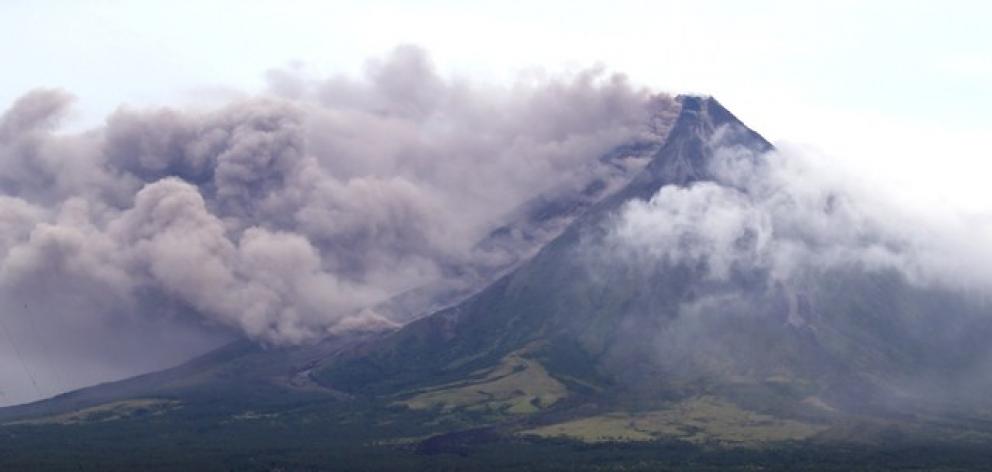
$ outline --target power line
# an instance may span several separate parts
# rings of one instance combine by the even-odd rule
[[[3,316],[0,316],[0,328],[2,328],[6,338],[13,348],[17,358],[27,376],[28,376],[33,386],[38,397],[41,398],[44,396],[41,391],[33,374],[26,364],[20,350],[14,341],[6,324],[3,320]]]
[[[45,362],[54,373],[54,375],[58,384],[55,388],[63,390],[65,389],[65,384],[59,364],[52,362],[51,353],[46,338],[42,337],[37,327],[35,318],[29,308],[28,304],[24,304],[24,308],[29,320],[30,325],[36,340],[42,349]],[[58,393],[56,390],[53,395]]]

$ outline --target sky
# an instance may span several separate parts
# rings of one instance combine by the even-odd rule
[[[627,75],[632,83],[660,92],[709,94],[774,143],[840,164],[846,177],[926,213],[954,212],[992,219],[992,190],[987,183],[992,164],[986,140],[992,125],[992,34],[986,24],[992,9],[986,2],[778,2],[548,1],[544,2],[398,1],[326,2],[290,1],[6,1],[0,2],[0,109],[37,87],[61,88],[76,97],[62,130],[73,132],[102,127],[118,107],[140,110],[149,107],[211,108],[264,91],[276,68],[315,81],[341,75],[360,77],[400,45],[413,45],[426,52],[449,93],[459,94],[458,83],[505,85],[529,81],[539,85],[593,66]],[[159,330],[160,339],[134,338],[93,358],[94,366],[64,365],[65,372],[92,372],[64,385],[76,386],[154,367],[150,364],[116,365],[111,361],[148,344],[162,347],[154,366],[173,364],[226,338],[184,327],[155,328],[160,321],[132,321],[131,332]],[[171,181],[141,192],[150,203],[160,194],[183,196],[197,217],[209,220],[219,241],[243,267],[259,255],[283,257],[265,247],[294,247],[300,257],[317,257],[317,267],[303,285],[317,284],[339,274],[327,268],[331,244],[320,246],[310,234],[254,233],[255,247],[225,240],[220,221],[212,221],[195,189]],[[211,117],[120,114],[107,127],[125,135],[161,118],[163,126],[226,129],[254,108],[233,108]],[[115,224],[85,234],[100,240],[90,261],[115,261],[112,248],[133,249],[129,224],[141,221],[136,210],[102,216]],[[424,180],[434,186],[402,186],[404,174],[384,183],[404,200],[423,194],[453,214],[472,213],[445,207],[463,179],[450,170]],[[561,119],[564,127],[598,122],[588,115],[571,124],[569,107],[531,110],[523,98],[507,110],[534,121]],[[354,131],[374,143],[374,132],[405,131],[391,122],[377,121],[359,113]],[[488,105],[484,87],[474,86],[471,103],[444,111],[452,119],[477,120],[475,105]],[[39,380],[12,363],[0,370],[0,386]],[[69,204],[45,224],[64,231],[81,218]],[[292,117],[275,108],[251,111],[282,120],[291,146],[298,135]],[[379,91],[345,83],[339,93],[361,92],[364,106],[377,106]],[[346,196],[357,188],[329,174],[321,189]],[[533,155],[552,163],[543,172],[561,174],[561,165],[576,162],[535,149]],[[451,235],[426,235],[425,255],[447,246]],[[505,134],[534,132],[538,142],[543,129],[499,122]],[[18,396],[0,397],[0,404],[24,400],[40,392],[24,387]],[[459,138],[434,146],[458,154],[467,143]],[[390,149],[372,149],[384,155],[371,160],[392,171]],[[62,390],[57,368],[40,390]],[[191,292],[184,302],[210,304],[211,297],[196,298],[195,287],[179,287]],[[404,209],[414,216],[439,213],[429,207]],[[108,335],[102,332],[77,337],[81,345]],[[416,56],[397,72],[418,72]],[[493,169],[512,177],[513,160]],[[124,155],[118,163],[126,170],[139,165]],[[516,186],[532,189],[535,183],[517,175]],[[232,305],[214,311],[241,313],[243,307]],[[24,354],[4,346],[0,357]],[[472,127],[468,122],[451,126],[460,133]],[[64,99],[50,95],[37,97],[58,104]],[[31,319],[20,331],[39,330]],[[621,134],[627,123],[609,123]],[[356,206],[355,214],[377,214]],[[637,95],[624,87],[617,96]],[[609,87],[592,92],[612,96]],[[248,274],[228,274],[258,282]],[[531,99],[544,89],[536,84]]]
[[[523,73],[552,74],[596,64],[627,74],[634,82],[662,91],[711,94],[768,138],[809,145],[833,158],[849,160],[859,171],[896,191],[919,190],[918,200],[955,205],[969,211],[992,210],[984,176],[992,169],[983,137],[991,126],[992,34],[985,24],[992,11],[988,2],[841,1],[833,2],[754,1],[663,2],[657,1],[566,2],[378,1],[346,2],[273,1],[142,2],[9,0],[0,4],[0,40],[5,46],[0,103],[6,103],[37,86],[62,87],[77,96],[77,108],[67,127],[83,128],[97,124],[118,105],[201,104],[262,88],[266,70],[291,65],[317,76],[361,71],[367,58],[379,56],[400,43],[423,46],[443,74],[495,82],[510,81]]]

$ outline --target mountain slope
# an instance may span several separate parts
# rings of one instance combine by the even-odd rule
[[[474,256],[464,264],[447,268],[450,276],[394,297],[372,309],[380,315],[396,321],[405,322],[454,304],[479,290],[499,276],[513,270],[560,233],[592,206],[625,186],[648,162],[665,141],[681,106],[665,94],[652,100],[650,120],[644,133],[606,154],[577,174],[589,176],[587,181],[567,183],[561,187],[553,188],[526,202],[506,218],[506,222],[477,243]],[[243,396],[255,392],[249,385],[260,387],[267,393],[256,395],[255,402],[266,403],[266,398],[279,403],[282,396],[326,394],[336,397],[339,393],[316,386],[309,378],[310,370],[316,365],[333,358],[342,351],[366,344],[388,332],[391,327],[381,326],[372,332],[354,332],[333,336],[315,345],[279,348],[264,348],[247,341],[236,342],[171,369],[87,388],[28,405],[0,408],[0,421],[38,415],[54,415],[116,401],[152,396],[221,398],[225,395]]]
[[[718,149],[739,148],[758,158],[772,147],[711,98],[682,97],[682,111],[663,147],[626,187],[593,206],[531,260],[464,303],[412,323],[358,355],[328,363],[313,372],[320,384],[361,395],[413,397],[404,404],[500,413],[526,402],[549,415],[591,402],[599,409],[649,409],[706,396],[779,417],[828,421],[855,416],[912,418],[921,411],[969,411],[981,398],[965,399],[952,385],[963,386],[991,353],[979,340],[992,333],[987,303],[938,287],[916,287],[895,271],[831,267],[785,286],[768,278],[762,269],[739,268],[727,280],[713,281],[703,267],[671,263],[645,270],[613,259],[603,242],[618,211],[632,200],[647,200],[667,185],[685,186],[716,179],[709,167]],[[514,364],[518,376],[538,376],[546,389],[519,389],[514,397],[492,379]],[[689,308],[703,311],[705,316],[686,315]],[[465,399],[481,391],[474,402]]]
[[[499,246],[501,234],[533,235],[536,254],[509,262],[498,279],[476,293],[457,292],[447,300],[454,304],[393,331],[342,336],[308,347],[274,349],[239,343],[175,369],[67,394],[47,402],[0,410],[0,421],[48,416],[129,400],[168,401],[155,418],[126,417],[123,423],[132,429],[155,424],[167,432],[192,427],[191,437],[208,441],[198,428],[218,428],[232,441],[246,434],[267,441],[289,435],[316,448],[326,447],[303,433],[369,446],[416,444],[417,451],[447,450],[467,439],[498,442],[563,436],[591,443],[677,440],[680,444],[759,447],[776,444],[880,441],[887,438],[940,438],[953,442],[988,444],[992,439],[988,376],[975,376],[992,361],[990,309],[985,301],[945,289],[915,285],[893,270],[866,270],[858,266],[825,268],[784,282],[770,278],[762,267],[736,267],[723,279],[710,278],[705,264],[670,262],[634,264],[613,252],[609,240],[617,216],[632,202],[647,201],[669,186],[730,185],[712,170],[714,159],[724,149],[757,159],[773,147],[710,97],[679,97],[681,111],[660,147],[650,149],[650,160],[607,190],[535,201],[507,228],[481,244]],[[413,303],[442,304],[434,293]],[[89,424],[97,438],[112,434]]]
[[[594,206],[518,270],[498,281],[467,302],[411,324],[393,336],[370,357],[380,359],[369,373],[370,379],[398,383],[400,375],[417,380],[460,359],[476,358],[466,368],[481,362],[491,362],[536,340],[551,337],[575,348],[585,345],[578,352],[592,353],[616,327],[602,326],[621,322],[624,317],[620,311],[633,309],[633,304],[662,308],[677,301],[677,292],[685,289],[686,277],[677,270],[664,276],[670,280],[635,281],[644,287],[638,287],[624,280],[592,282],[582,275],[588,272],[587,261],[575,253],[583,250],[581,239],[602,236],[602,222],[631,199],[648,199],[665,185],[683,185],[708,177],[707,163],[712,154],[710,141],[716,130],[726,126],[737,126],[733,141],[721,145],[744,145],[760,153],[772,148],[763,138],[746,128],[712,98],[680,97],[682,110],[667,140],[648,165],[627,186]],[[367,365],[373,361],[364,357],[354,362]],[[328,373],[323,378],[332,384],[334,375]],[[410,350],[418,352],[414,357],[407,354]],[[334,367],[336,371],[344,371],[347,367]],[[349,384],[358,379],[348,379],[342,383]]]
[[[180,400],[186,402],[223,403],[242,405],[282,405],[322,398],[342,398],[342,394],[313,384],[307,374],[314,365],[339,353],[377,338],[383,333],[352,333],[346,336],[331,337],[313,346],[285,348],[267,348],[246,340],[234,342],[176,367],[119,381],[106,383],[59,395],[50,399],[23,405],[0,408],[0,421],[57,415],[120,401],[151,398]]]

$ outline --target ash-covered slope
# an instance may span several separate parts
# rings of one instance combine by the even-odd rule
[[[723,146],[743,146],[760,153],[771,149],[771,145],[757,134],[748,129],[712,98],[680,97],[682,110],[665,143],[655,154],[648,165],[625,187],[593,206],[527,263],[464,303],[412,323],[392,336],[371,354],[342,365],[335,365],[320,374],[322,380],[334,385],[363,386],[418,384],[433,381],[435,375],[446,376],[445,369],[453,363],[466,369],[492,362],[535,341],[541,341],[552,348],[575,349],[575,353],[596,357],[632,312],[647,309],[660,312],[678,305],[688,284],[688,274],[678,268],[658,280],[611,280],[608,273],[591,274],[587,252],[596,250],[592,239],[603,236],[606,220],[632,199],[647,200],[665,185],[684,185],[709,177],[708,162],[713,153],[713,137],[717,130],[733,128]],[[590,365],[590,359],[575,359],[577,364]]]
[[[655,200],[663,189],[732,188],[738,183],[714,168],[718,157],[727,152],[758,165],[772,146],[710,97],[680,97],[681,111],[658,149],[636,145],[615,155],[639,156],[650,150],[649,162],[617,167],[610,185],[589,184],[580,194],[566,192],[532,202],[507,226],[479,245],[497,252],[501,244],[533,246],[537,254],[485,267],[486,277],[505,274],[473,296],[463,286],[447,292],[430,288],[390,307],[414,315],[424,307],[455,303],[394,331],[342,337],[304,348],[264,349],[242,343],[177,369],[72,393],[47,402],[0,411],[0,419],[48,415],[126,399],[155,398],[181,402],[188,411],[224,411],[239,418],[263,408],[287,422],[315,423],[306,403],[344,411],[341,424],[321,424],[321,428],[345,431],[355,426],[351,415],[361,415],[367,437],[414,436],[485,426],[514,434],[563,435],[585,440],[647,440],[671,438],[693,442],[752,444],[813,439],[860,439],[881,430],[967,433],[971,439],[989,440],[992,424],[981,412],[988,406],[989,376],[975,376],[992,357],[988,303],[952,290],[913,284],[897,271],[848,265],[801,272],[786,280],[769,277],[769,268],[743,260],[728,266],[722,277],[713,277],[709,263],[670,257],[644,261],[616,251],[613,237],[619,216],[633,203]],[[731,245],[747,252],[756,236],[746,232],[732,238]],[[416,428],[389,431],[415,422]]]
[[[769,278],[767,268],[735,264],[722,279],[713,278],[707,265],[666,260],[646,265],[625,260],[611,249],[609,238],[619,212],[632,201],[648,201],[666,186],[690,187],[698,183],[733,186],[712,170],[716,154],[729,150],[745,159],[761,159],[773,147],[711,98],[681,97],[682,111],[663,147],[627,186],[594,205],[532,259],[466,302],[412,323],[358,355],[328,363],[313,372],[321,385],[355,394],[401,399],[412,408],[439,408],[443,411],[529,412],[568,418],[623,409],[650,410],[705,397],[778,418],[821,422],[854,417],[918,419],[978,410],[989,387],[971,377],[992,356],[981,340],[992,334],[988,305],[980,299],[946,289],[913,285],[898,271],[851,266],[823,267],[786,281]],[[746,233],[733,244],[755,244]]]
[[[504,223],[494,229],[473,247],[472,256],[466,263],[445,267],[446,277],[398,295],[372,309],[382,316],[401,323],[405,323],[456,304],[475,294],[502,276],[512,271],[535,255],[545,245],[559,236],[577,219],[598,203],[628,187],[632,179],[640,174],[666,142],[681,111],[681,100],[672,100],[668,95],[658,95],[649,104],[650,116],[642,134],[631,141],[617,147],[593,162],[586,164],[587,168],[577,174],[588,177],[580,181],[568,180],[522,204],[503,219]]]
[[[680,104],[667,95],[658,95],[650,104],[649,120],[642,134],[588,164],[588,169],[577,173],[587,180],[564,182],[523,204],[504,218],[503,223],[475,245],[473,256],[460,265],[451,265],[441,279],[401,294],[370,309],[380,316],[396,322],[406,322],[458,303],[522,264],[596,204],[623,188],[650,162],[652,157],[665,142],[679,113]],[[232,395],[248,403],[282,403],[323,396],[340,399],[340,392],[315,385],[310,376],[312,368],[331,361],[343,351],[359,349],[395,329],[387,324],[331,336],[318,343],[302,346],[266,347],[247,340],[237,341],[174,368],[79,390],[27,405],[0,408],[0,421],[42,415],[53,415],[133,398],[160,397],[194,398],[215,401]]]

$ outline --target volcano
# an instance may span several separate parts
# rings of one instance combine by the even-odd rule
[[[785,279],[768,276],[769,268],[736,260],[714,278],[714,261],[667,257],[649,261],[617,250],[616,227],[626,210],[665,198],[665,189],[724,188],[748,197],[748,190],[714,166],[728,153],[757,167],[774,147],[711,97],[680,96],[678,114],[658,145],[631,142],[600,161],[612,164],[624,156],[643,156],[643,165],[621,167],[608,183],[594,181],[577,193],[544,197],[532,202],[479,245],[484,249],[525,242],[533,247],[522,257],[489,269],[469,287],[418,290],[382,306],[414,319],[401,327],[340,333],[312,345],[279,348],[241,340],[173,369],[75,391],[37,403],[0,409],[3,462],[26,465],[43,455],[51,468],[96,464],[102,468],[319,469],[333,463],[340,469],[534,467],[563,468],[633,465],[649,470],[690,462],[701,468],[809,462],[846,471],[836,451],[864,459],[896,450],[916,451],[903,458],[921,463],[946,457],[950,449],[964,465],[978,464],[992,439],[992,388],[974,375],[992,358],[992,310],[984,299],[946,288],[915,284],[899,271],[849,265],[814,268]],[[731,240],[745,254],[758,242],[746,231]],[[919,444],[946,448],[923,458]]]

